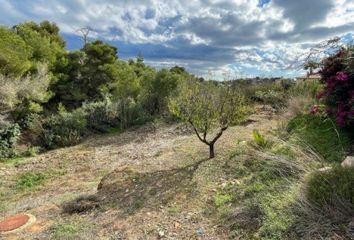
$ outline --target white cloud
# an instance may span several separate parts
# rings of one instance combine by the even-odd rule
[[[212,68],[219,73],[227,71],[240,74],[240,71],[269,74],[273,71],[286,74],[294,71],[288,69],[300,54],[304,53],[312,43],[323,40],[335,35],[354,31],[354,2],[350,0],[274,0],[260,8],[258,0],[171,0],[167,1],[157,0],[124,0],[120,1],[106,0],[34,0],[30,1],[12,0],[0,0],[0,22],[9,26],[25,20],[50,20],[56,22],[64,33],[71,34],[77,34],[77,29],[89,26],[94,30],[92,37],[100,37],[109,40],[117,40],[134,45],[147,44],[160,45],[164,47],[152,62],[160,61],[163,66],[167,60],[171,65],[177,62],[190,68],[195,72],[203,72],[204,76]],[[165,48],[172,49],[167,59],[163,56]]]

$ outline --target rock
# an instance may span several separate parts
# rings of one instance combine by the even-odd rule
[[[349,222],[348,229],[348,233],[350,237],[354,238],[354,217],[350,223]]]
[[[343,162],[341,164],[342,167],[349,167],[354,168],[354,156],[347,156]]]
[[[180,228],[180,223],[176,222],[174,224],[174,228],[176,229]]]
[[[203,228],[199,228],[199,230],[198,228],[196,232],[198,236],[202,236],[206,233],[205,232]]]
[[[158,234],[159,238],[163,238],[165,235],[166,234],[162,231],[159,231]]]
[[[320,172],[327,172],[331,170],[333,168],[331,167],[324,167],[317,170]]]

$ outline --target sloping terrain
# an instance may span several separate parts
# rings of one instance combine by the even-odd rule
[[[38,221],[26,230],[13,234],[0,236],[6,239],[156,239],[160,238],[173,239],[226,239],[229,233],[221,227],[210,209],[210,203],[213,199],[216,189],[225,184],[224,171],[231,152],[235,151],[238,142],[250,139],[254,128],[259,129],[264,132],[276,127],[277,121],[271,118],[268,111],[251,117],[247,125],[230,127],[216,144],[216,158],[212,160],[207,159],[209,149],[199,141],[187,125],[180,124],[152,123],[125,132],[101,136],[94,136],[79,145],[52,151],[33,157],[0,164],[0,209],[1,217],[16,213],[25,212],[35,215]],[[88,211],[68,207],[68,211],[79,212],[71,214],[63,212],[63,205],[79,199],[83,205],[87,200],[91,204],[97,200],[97,205],[87,207]]]

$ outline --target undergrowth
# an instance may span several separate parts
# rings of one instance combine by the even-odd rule
[[[353,169],[345,169],[336,167],[328,172],[317,172],[319,168],[325,166],[336,166],[343,157],[350,143],[346,133],[336,128],[330,120],[314,115],[300,115],[291,120],[287,128],[288,132],[278,135],[286,138],[280,138],[274,135],[263,135],[257,130],[253,130],[253,140],[245,144],[239,144],[236,152],[231,154],[226,170],[230,182],[237,182],[237,184],[230,184],[218,191],[214,197],[214,207],[223,226],[229,230],[231,239],[331,239],[335,236],[347,237],[346,229],[348,222],[348,214],[353,213],[352,205],[354,200],[353,189]],[[347,204],[341,206],[338,202]],[[336,213],[331,215],[329,212]]]
[[[319,154],[328,162],[340,162],[344,157],[346,153],[350,147],[350,139],[347,133],[337,126],[332,119],[312,114],[306,114],[304,115],[299,115],[290,121],[288,125],[288,131],[292,139],[298,143],[310,145]]]

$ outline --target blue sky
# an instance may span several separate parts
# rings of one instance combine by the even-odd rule
[[[135,58],[140,52],[148,64],[158,67],[169,67],[177,64],[185,67],[192,73],[209,78],[221,79],[226,78],[260,76],[298,76],[304,73],[300,68],[301,58],[311,47],[319,42],[338,36],[342,37],[346,41],[353,41],[354,25],[354,0],[191,0],[119,0],[0,0],[0,25],[11,26],[23,21],[37,21],[48,20],[56,22],[60,27],[69,49],[81,48],[82,44],[78,29],[89,26],[92,30],[90,39],[103,39],[118,47],[118,56],[123,59]]]

